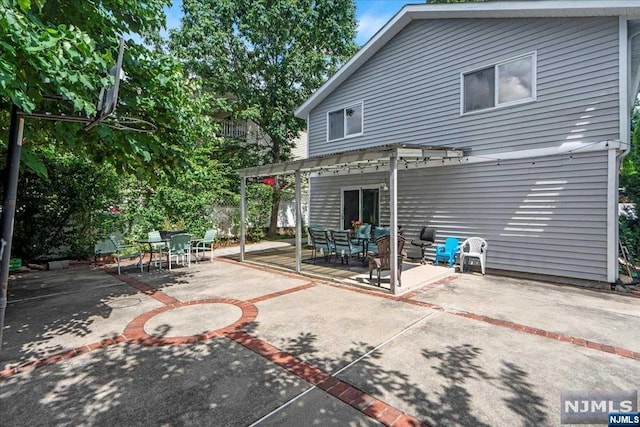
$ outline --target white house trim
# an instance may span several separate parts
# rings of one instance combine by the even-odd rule
[[[476,67],[472,69],[464,71],[460,73],[460,115],[463,116],[473,115],[522,104],[531,103],[537,101],[537,51],[534,51],[508,58],[503,60]],[[515,61],[516,60],[532,57],[532,69],[531,96],[527,98],[501,103],[499,101],[499,66]],[[464,76],[487,68],[494,68],[494,106],[490,107],[466,112],[464,111],[465,99],[465,91]]]
[[[632,18],[640,18],[640,0],[598,0],[596,1],[521,1],[495,3],[431,4],[408,5],[404,7],[379,31],[345,64],[324,84],[309,98],[295,110],[295,115],[302,119],[389,41],[413,20],[426,19],[485,18],[537,18],[570,17],[623,16]]]
[[[616,153],[610,151],[608,157],[607,209],[607,282],[614,283],[618,277],[618,242],[619,238],[618,201],[619,196],[618,189],[618,181],[619,167],[623,158],[630,148],[630,116],[628,99],[629,81],[629,56],[630,40],[628,34],[628,23],[626,17],[622,16],[619,19],[619,138],[624,148],[619,162]]]

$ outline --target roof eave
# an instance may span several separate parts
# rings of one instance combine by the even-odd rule
[[[295,116],[306,120],[308,114],[312,110],[391,39],[413,20],[424,19],[479,18],[571,17],[616,16],[640,17],[640,0],[612,0],[562,1],[553,0],[549,1],[530,1],[442,4],[424,4],[406,5],[379,31],[346,63],[326,82],[295,110]]]

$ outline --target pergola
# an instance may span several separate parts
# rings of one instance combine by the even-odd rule
[[[270,164],[237,170],[241,178],[240,262],[245,261],[246,223],[246,179],[282,175],[295,175],[296,261],[296,272],[301,272],[302,254],[301,178],[301,173],[324,173],[341,174],[378,172],[387,170],[389,175],[389,192],[391,259],[397,259],[398,238],[397,217],[397,177],[399,164],[407,169],[428,167],[437,164],[451,164],[461,162],[464,154],[462,150],[444,147],[427,147],[418,145],[392,144],[320,156],[286,162]],[[398,274],[397,263],[392,262],[390,272],[391,292],[396,294]]]

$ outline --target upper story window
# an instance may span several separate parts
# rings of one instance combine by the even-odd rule
[[[336,140],[359,135],[363,133],[363,103],[359,103],[334,111],[328,112],[328,116],[327,131],[328,141]]]
[[[536,53],[524,56],[512,59],[487,67],[462,74],[462,113],[466,113],[536,100]]]

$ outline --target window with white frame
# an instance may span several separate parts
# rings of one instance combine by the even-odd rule
[[[338,110],[332,111],[328,113],[328,124],[327,129],[329,142],[330,141],[358,135],[363,133],[363,103],[358,103]]]
[[[535,63],[536,55],[533,53],[528,55],[509,60],[487,67],[469,72],[463,73],[462,84],[463,103],[461,112],[465,113],[535,100],[536,94],[536,88]]]

